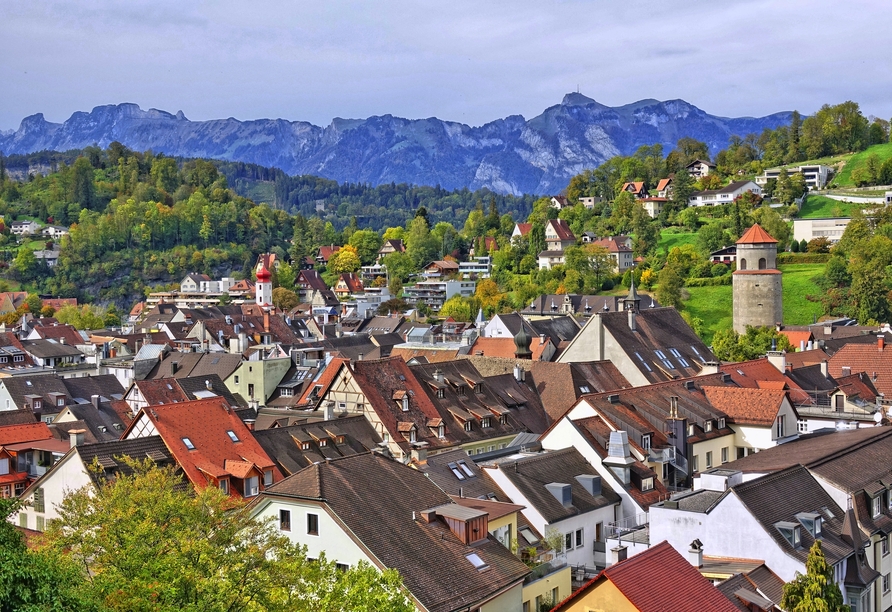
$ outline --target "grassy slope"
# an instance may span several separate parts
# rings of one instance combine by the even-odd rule
[[[812,279],[823,272],[824,264],[792,264],[779,267],[783,272],[784,324],[801,325],[812,323],[814,317],[822,315],[820,304],[808,301],[805,296],[816,294],[818,290]],[[732,286],[720,286],[718,287],[697,287],[687,288],[691,298],[685,303],[684,309],[693,316],[701,319],[704,324],[703,339],[709,345],[715,332],[732,327]]]
[[[853,210],[862,208],[862,205],[854,204],[838,201],[822,195],[809,195],[805,204],[800,211],[799,218],[807,219],[841,217],[850,217]]]
[[[843,168],[834,179],[832,182],[841,187],[855,186],[851,179],[851,174],[853,170],[865,164],[868,157],[873,154],[877,155],[881,163],[887,159],[892,158],[892,143],[887,143],[872,146],[865,150],[850,156],[847,162]]]
[[[658,249],[668,252],[671,248],[681,246],[687,244],[691,244],[696,246],[697,234],[689,232],[682,232],[674,228],[670,230],[664,230],[661,235],[658,245]]]

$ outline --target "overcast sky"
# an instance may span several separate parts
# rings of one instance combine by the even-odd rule
[[[97,105],[130,102],[174,112],[181,110],[193,121],[233,116],[239,119],[283,118],[327,125],[333,117],[358,118],[387,113],[409,118],[436,117],[476,125],[515,113],[531,118],[575,89],[611,107],[645,98],[684,99],[710,113],[727,116],[759,116],[787,109],[809,114],[824,104],[855,100],[867,115],[892,117],[892,51],[889,42],[891,0],[529,0],[390,0],[383,2],[328,0],[119,0],[0,0],[0,129],[17,128],[23,117],[39,112],[56,123]]]

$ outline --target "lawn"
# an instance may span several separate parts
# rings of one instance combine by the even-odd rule
[[[821,304],[806,300],[806,296],[815,294],[819,291],[811,279],[823,272],[824,264],[792,264],[780,266],[783,276],[784,323],[790,325],[803,325],[812,323],[815,317],[821,317]],[[706,344],[711,344],[714,332],[732,327],[733,307],[732,286],[720,286],[716,287],[692,287],[686,288],[691,298],[684,303],[684,310],[703,321],[703,339]]]
[[[851,174],[854,169],[865,164],[868,157],[873,154],[877,155],[881,164],[887,159],[892,158],[892,143],[872,145],[865,150],[851,156],[841,171],[836,176],[833,180],[833,184],[843,187],[846,186],[855,186],[851,179]]]
[[[671,230],[664,230],[661,235],[658,245],[658,249],[668,252],[671,248],[689,244],[696,246],[697,238],[697,234],[692,232],[683,232],[676,229]]]
[[[850,217],[854,209],[861,209],[864,205],[843,202],[821,195],[809,195],[799,214],[799,218],[807,219],[841,217]]]

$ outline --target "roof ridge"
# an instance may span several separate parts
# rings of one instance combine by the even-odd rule
[[[889,436],[892,435],[892,428],[888,428],[887,430],[876,436],[865,439],[855,443],[855,444],[838,450],[831,454],[818,459],[807,464],[806,468],[814,468],[833,460],[865,447]]]
[[[811,474],[805,466],[800,463],[797,463],[781,470],[770,473],[755,479],[743,482],[732,486],[729,490],[733,489],[736,492],[745,492],[762,484],[788,476],[791,472],[803,470],[811,476]]]

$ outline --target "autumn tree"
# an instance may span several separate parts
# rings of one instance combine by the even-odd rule
[[[328,271],[335,274],[346,273],[352,273],[359,269],[361,265],[361,261],[356,248],[351,245],[346,245],[330,256],[328,264]]]
[[[783,595],[779,606],[788,612],[848,612],[850,608],[845,603],[839,587],[834,578],[832,566],[826,560],[820,539],[815,539],[806,561],[806,573],[802,574],[798,572],[793,580],[783,586]]]

